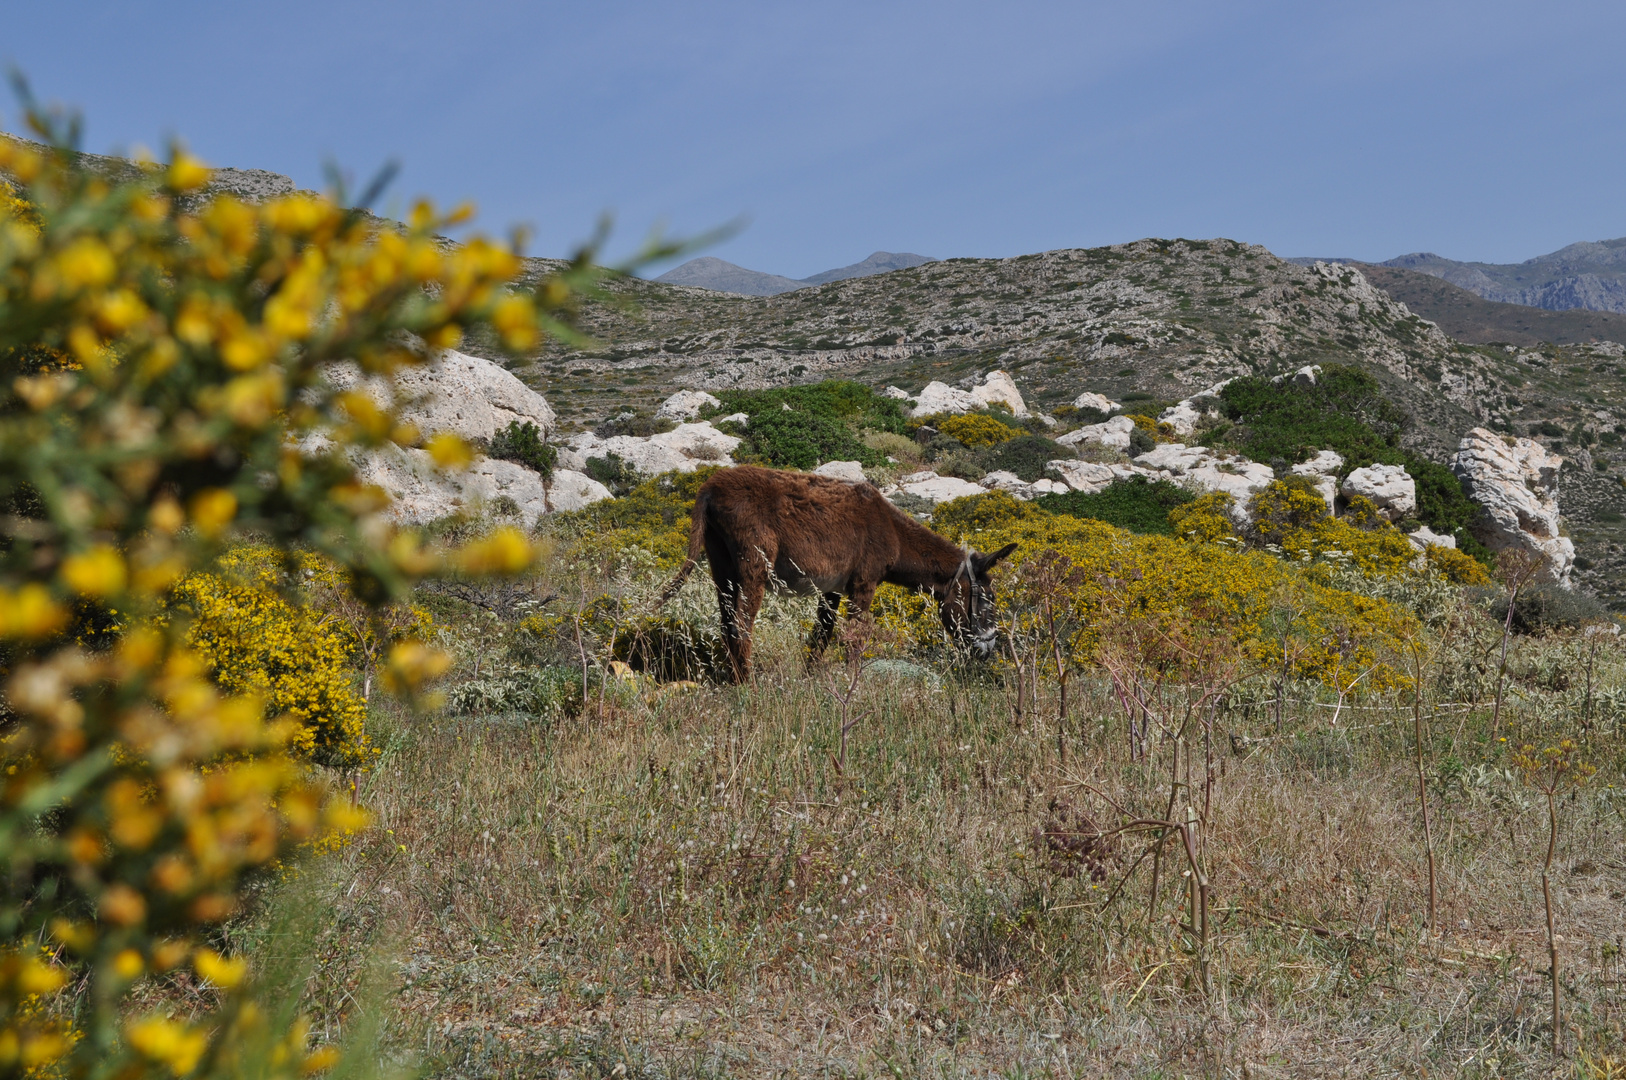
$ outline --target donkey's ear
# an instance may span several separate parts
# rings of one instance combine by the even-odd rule
[[[988,572],[992,567],[1015,551],[1018,545],[1014,542],[991,554],[975,556],[975,565],[979,574]]]

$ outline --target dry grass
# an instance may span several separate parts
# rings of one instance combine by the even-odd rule
[[[1442,936],[1431,941],[1423,926],[1427,881],[1405,702],[1370,701],[1342,712],[1338,730],[1312,695],[1298,701],[1280,738],[1247,722],[1261,710],[1221,714],[1206,854],[1214,905],[1210,995],[1198,983],[1171,848],[1157,907],[1148,909],[1150,860],[1134,865],[1144,841],[1125,835],[1103,881],[1058,875],[1034,839],[1058,799],[1108,822],[1112,811],[1083,781],[1138,813],[1163,814],[1167,759],[1130,760],[1121,716],[1094,684],[1072,689],[1076,735],[1064,766],[1049,722],[1012,723],[1009,694],[988,680],[866,674],[845,774],[834,764],[836,710],[823,677],[805,675],[789,625],[762,644],[763,670],[755,687],[612,695],[613,709],[548,727],[524,719],[399,721],[363,793],[379,828],[341,857],[326,959],[336,973],[381,942],[402,958],[400,1039],[442,1076],[1075,1075],[1167,1076],[1572,1075],[1573,1063],[1551,1060],[1539,875],[1545,840],[1543,811],[1480,739],[1487,714],[1442,713],[1431,726]],[[1560,924],[1572,1049],[1621,1056],[1624,865],[1617,734],[1598,737],[1606,774],[1567,804],[1560,853]]]

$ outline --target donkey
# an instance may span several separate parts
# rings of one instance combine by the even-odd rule
[[[961,548],[903,514],[869,484],[740,465],[714,474],[700,489],[692,515],[688,559],[659,598],[663,604],[677,592],[704,553],[717,590],[723,636],[736,683],[749,679],[752,629],[767,589],[820,597],[816,628],[810,643],[811,657],[820,656],[831,638],[843,594],[854,617],[867,616],[877,587],[884,582],[931,593],[938,602],[943,626],[960,646],[987,656],[995,649],[995,603],[988,571],[1017,548],[1013,543],[989,555]]]

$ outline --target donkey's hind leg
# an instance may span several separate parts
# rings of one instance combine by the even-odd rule
[[[722,540],[708,533],[706,540],[708,562],[717,593],[721,631],[729,663],[729,678],[737,683],[744,680],[748,661],[741,648],[740,616],[742,605],[742,584],[737,561]]]
[[[811,669],[822,656],[833,634],[838,617],[838,611],[842,597],[840,593],[833,592],[821,594],[816,617],[816,622],[808,643],[808,665]]]
[[[748,681],[751,676],[752,639],[754,624],[763,602],[768,583],[768,570],[761,559],[744,559],[739,569],[740,576],[737,606],[734,615],[736,640],[732,653],[735,659],[735,678],[738,683]]]

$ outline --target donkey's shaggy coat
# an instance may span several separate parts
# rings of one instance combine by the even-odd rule
[[[662,601],[675,594],[704,553],[717,589],[723,634],[736,681],[750,677],[751,631],[767,588],[820,596],[818,624],[810,647],[817,656],[832,634],[840,601],[845,594],[852,614],[867,615],[877,586],[884,582],[931,593],[939,601],[942,623],[961,644],[989,652],[993,644],[993,596],[988,570],[1015,549],[1014,543],[989,556],[962,549],[901,513],[870,484],[856,484],[814,475],[743,466],[717,472],[701,487],[694,507],[687,561],[663,594]]]

